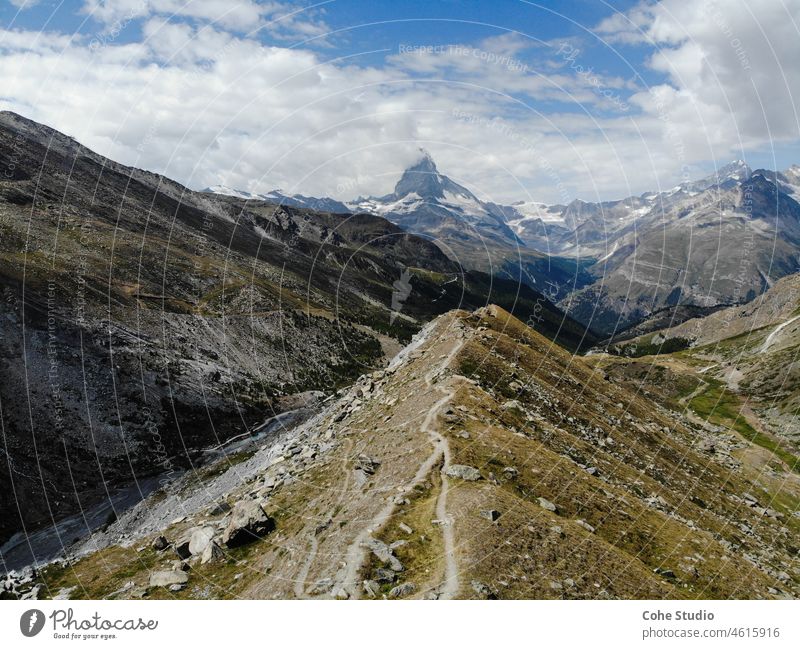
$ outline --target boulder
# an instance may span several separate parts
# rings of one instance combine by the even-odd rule
[[[556,505],[550,501],[542,497],[538,497],[538,503],[542,508],[555,513],[559,510]]]
[[[221,560],[225,558],[224,551],[213,541],[206,546],[201,555],[201,559],[200,560],[201,564],[205,564],[211,561]]]
[[[392,583],[395,581],[397,574],[395,571],[385,568],[379,568],[375,570],[375,581],[382,583]]]
[[[360,454],[357,459],[355,468],[360,470],[369,475],[373,475],[377,470],[381,463],[379,460],[370,457],[364,454]]]
[[[158,571],[151,574],[149,583],[151,587],[168,587],[177,584],[184,584],[188,582],[188,577],[187,573],[181,570],[166,570],[162,571]]]
[[[211,543],[215,532],[215,528],[210,526],[193,528],[189,534],[189,552],[192,556],[201,555]]]
[[[223,544],[230,548],[237,547],[252,542],[265,536],[275,529],[275,520],[265,513],[260,504],[254,500],[244,500],[236,503],[232,511],[230,520],[222,535],[221,540]]]
[[[487,510],[483,510],[479,513],[482,517],[493,522],[498,520],[501,515],[500,512],[494,509],[489,509]]]
[[[412,594],[416,591],[416,586],[412,583],[409,582],[396,586],[390,590],[389,595],[394,598],[406,597]]]
[[[468,481],[477,481],[481,479],[480,471],[477,468],[465,465],[452,464],[447,467],[445,474],[449,477]]]
[[[370,597],[375,598],[379,597],[380,593],[380,585],[376,582],[372,580],[365,580],[363,583],[363,589],[366,595]]]
[[[175,543],[174,548],[175,552],[181,560],[191,558],[191,553],[189,547],[190,539],[186,537]]]
[[[160,535],[154,539],[152,543],[152,548],[157,551],[162,551],[166,550],[169,546],[169,541],[162,535]]]

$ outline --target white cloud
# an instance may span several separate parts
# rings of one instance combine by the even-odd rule
[[[217,28],[228,29],[250,34],[262,29],[276,35],[299,40],[322,36],[330,30],[320,17],[320,11],[313,6],[305,7],[283,2],[247,0],[84,0],[83,12],[108,26],[124,24],[132,20],[159,16],[163,19],[190,19]]]
[[[800,0],[713,0],[705,2],[685,2],[681,0],[666,0],[658,3],[643,3],[624,16],[619,14],[601,23],[597,30],[611,41],[650,43],[656,48],[649,60],[650,67],[666,76],[668,82],[655,90],[663,103],[659,112],[680,127],[688,145],[697,141],[708,150],[727,151],[738,146],[750,147],[774,141],[791,141],[800,137],[800,123],[796,98],[800,97],[800,68],[796,65],[800,57]],[[643,93],[633,100],[654,113],[651,93]]]
[[[8,0],[12,5],[22,10],[30,8],[34,6],[40,2],[40,0]]]
[[[259,25],[288,8],[282,4],[197,2],[149,0],[137,19],[143,34],[142,42],[126,43],[107,29],[96,38],[0,30],[0,108],[15,110],[60,129],[115,160],[160,172],[196,188],[221,183],[252,191],[285,190],[348,199],[360,194],[383,194],[391,189],[401,169],[416,157],[419,145],[430,150],[443,171],[495,202],[528,199],[555,201],[620,197],[677,183],[684,165],[690,168],[707,160],[740,157],[739,146],[759,147],[775,138],[797,139],[792,100],[798,89],[788,27],[791,22],[769,6],[749,9],[743,4],[731,5],[724,16],[749,56],[752,69],[747,75],[728,35],[705,13],[671,0],[654,9],[647,4],[600,26],[611,39],[659,39],[647,62],[666,78],[653,89],[638,88],[631,99],[629,81],[595,72],[597,84],[578,67],[591,64],[590,53],[570,62],[550,43],[534,43],[515,34],[492,38],[459,52],[398,52],[379,68],[342,61],[332,63],[310,49],[268,46],[244,32],[252,19]],[[125,26],[141,0],[111,0],[91,4],[107,26]],[[243,7],[234,22],[208,22],[233,4]],[[623,113],[602,91],[620,93],[633,108]],[[766,33],[781,35],[783,42],[759,40],[753,14]],[[257,4],[259,17],[247,14]],[[492,62],[480,52],[497,54]],[[629,29],[632,20],[641,31]]]

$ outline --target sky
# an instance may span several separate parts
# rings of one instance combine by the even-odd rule
[[[782,169],[800,161],[800,110],[800,0],[529,1],[517,0],[326,0],[319,2],[268,0],[0,0],[0,110],[11,110],[65,132],[100,153],[123,163],[162,173],[197,190],[217,183],[256,193],[274,189],[342,200],[389,193],[400,174],[426,148],[443,173],[493,202],[605,200],[661,190],[707,174],[733,159],[744,159],[753,167]]]

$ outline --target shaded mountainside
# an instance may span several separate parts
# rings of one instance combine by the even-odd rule
[[[409,234],[379,216],[347,216],[191,191],[167,178],[110,161],[55,130],[4,111],[0,116],[0,310],[0,400],[3,440],[0,450],[0,541],[18,530],[39,527],[104,497],[109,486],[190,464],[197,449],[217,444],[296,404],[295,395],[320,391],[327,394],[378,366],[431,317],[460,306],[472,309],[497,301],[572,349],[595,340],[533,289],[476,272],[464,272],[431,242]]]
[[[44,570],[39,579],[40,595],[81,597],[416,598],[795,598],[800,592],[797,554],[800,501],[799,476],[775,457],[765,464],[757,454],[762,449],[733,428],[711,427],[683,409],[677,395],[692,382],[662,375],[666,390],[643,378],[631,360],[572,356],[498,307],[492,306],[471,313],[456,310],[431,322],[386,368],[364,376],[314,417],[277,443],[267,444],[241,462],[171,484]]]

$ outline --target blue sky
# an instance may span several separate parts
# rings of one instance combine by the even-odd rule
[[[607,199],[667,187],[740,157],[755,167],[784,168],[798,161],[798,114],[793,99],[798,88],[796,23],[800,21],[799,1],[730,0],[642,2],[400,1],[335,0],[318,4],[245,0],[9,0],[0,6],[0,108],[15,110],[67,132],[106,155],[172,176],[194,188],[221,183],[259,192],[275,188],[347,198],[386,191],[421,146],[431,151],[442,170],[491,199],[557,201]]]

